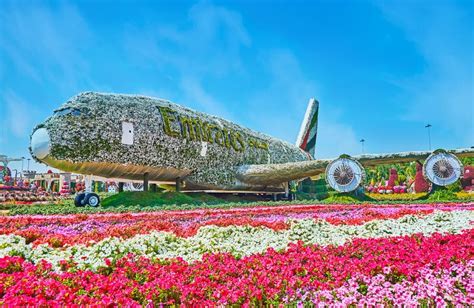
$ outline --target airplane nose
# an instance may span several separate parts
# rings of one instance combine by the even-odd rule
[[[31,145],[32,153],[36,158],[41,159],[45,158],[50,152],[51,146],[51,142],[50,137],[47,130],[44,128],[40,128],[36,130],[35,130],[32,136],[31,137]]]

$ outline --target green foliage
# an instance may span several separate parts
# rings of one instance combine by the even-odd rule
[[[305,200],[298,199],[294,201],[262,201],[248,202],[237,196],[226,197],[222,199],[202,194],[193,197],[183,194],[169,193],[163,197],[162,201],[156,201],[156,196],[148,196],[151,194],[160,194],[148,192],[143,195],[137,203],[133,204],[134,197],[127,195],[140,192],[127,192],[126,197],[114,198],[110,199],[107,206],[102,205],[96,208],[92,207],[75,207],[72,200],[63,201],[58,204],[18,205],[8,206],[8,213],[2,213],[8,215],[18,215],[33,214],[42,215],[65,214],[85,214],[115,212],[115,213],[132,212],[150,212],[160,210],[182,210],[202,208],[210,209],[242,207],[271,206],[281,206],[293,204],[309,204],[313,205],[318,204],[324,205],[333,203],[340,204],[410,204],[414,204],[438,202],[457,202],[466,201],[470,197],[462,199],[453,193],[435,193],[431,197],[424,200],[390,200],[376,201],[365,195],[359,196],[352,194],[329,192],[329,197],[321,201],[313,199]],[[111,205],[113,201],[119,203],[118,200],[127,201],[127,204]],[[172,202],[186,202],[190,201],[190,203],[177,204]],[[192,202],[187,198],[192,197]]]
[[[366,195],[362,194],[361,195],[357,195],[353,193],[345,193],[329,192],[329,197],[323,200],[324,203],[329,203],[329,204],[333,203],[338,204],[356,204],[365,201],[371,201],[372,199]]]
[[[172,192],[123,192],[111,196],[107,198],[102,201],[102,206],[105,207],[128,206],[146,206],[160,206],[166,204],[194,204],[198,203],[190,196],[182,193]]]
[[[440,201],[457,199],[457,196],[454,191],[451,190],[447,187],[436,187],[435,191],[431,194],[429,195],[427,200],[432,201]]]
[[[411,201],[425,199],[427,198],[428,193],[418,193],[412,194],[414,193],[393,194],[385,194],[371,193],[366,195],[374,200],[381,201],[392,201],[392,202],[396,200],[399,201],[405,200],[406,201]]]
[[[474,165],[474,157],[461,157],[463,158],[459,158],[463,165],[465,166],[472,165],[470,166]]]
[[[322,200],[319,198],[323,197],[322,199],[326,198],[325,197],[325,195],[318,194],[316,193],[298,192],[296,194],[296,199],[299,200]]]
[[[14,204],[8,203],[0,203],[0,211],[4,211],[14,209],[16,207],[17,207],[19,206]]]
[[[459,180],[454,183],[445,187],[445,189],[447,189],[449,191],[454,193],[459,192],[462,190],[461,182]]]
[[[366,183],[370,183],[373,181],[377,183],[389,178],[391,168],[396,168],[398,175],[398,181],[400,184],[410,179],[414,179],[416,172],[416,165],[415,161],[410,163],[390,164],[382,164],[375,167],[366,169],[366,177],[367,175]]]
[[[321,179],[313,180],[307,179],[301,182],[299,188],[299,194],[304,193],[308,193],[313,195],[313,199],[321,200],[326,198],[329,196],[328,192],[334,190],[328,186],[324,177],[319,178]]]
[[[398,181],[395,182],[399,182],[396,184],[400,185],[405,182],[407,181],[407,176],[403,174],[399,174],[398,177]]]
[[[222,199],[210,194],[204,193],[193,193],[187,195],[191,196],[198,204],[204,204],[202,203],[211,204],[219,204],[224,203],[230,201],[227,199]],[[236,201],[244,202],[245,201],[240,198],[241,199]]]

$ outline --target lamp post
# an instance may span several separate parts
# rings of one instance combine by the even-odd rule
[[[361,139],[360,141],[362,149],[362,154],[364,154],[364,145],[365,139]]]
[[[427,124],[426,126],[425,124],[425,128],[429,129],[428,130],[428,135],[429,147],[430,152],[431,150],[431,138],[430,129],[432,126],[431,124]]]
[[[20,177],[22,180],[24,169],[24,161],[25,157],[21,157],[21,173]]]
[[[12,172],[15,171],[15,175],[13,185],[11,186],[15,186],[17,181],[17,176],[18,170],[17,169],[13,169],[11,170]]]
[[[30,170],[30,162],[31,158],[28,158],[27,161],[27,168],[29,172]]]

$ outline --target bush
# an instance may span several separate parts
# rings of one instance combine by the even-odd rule
[[[201,204],[205,202],[203,198],[193,198],[191,195],[177,192],[141,192],[123,192],[116,194],[104,199],[102,202],[102,207],[133,206],[158,206],[174,204]]]
[[[398,184],[398,174],[396,169],[395,168],[391,168],[390,170],[390,174],[387,186],[392,187],[393,187]]]
[[[317,193],[307,192],[297,192],[296,195],[296,200],[322,200],[318,198],[318,194]]]
[[[436,187],[434,193],[433,193],[429,195],[427,200],[432,201],[441,201],[457,199],[457,197],[456,193],[450,190],[446,187]]]
[[[363,201],[371,201],[370,197],[367,197],[369,196],[363,194],[358,196],[352,193],[345,193],[329,192],[329,197],[323,200],[323,203],[328,204],[326,203],[347,204],[355,204],[359,203]]]
[[[416,170],[415,181],[414,188],[416,193],[427,192],[429,191],[430,183],[429,185],[428,181],[424,178],[422,170],[422,165],[419,163],[417,163]]]
[[[460,181],[456,181],[456,182],[452,184],[445,187],[447,190],[454,193],[459,192],[462,190],[461,182]]]
[[[227,200],[221,200],[217,198],[216,203],[206,202],[197,202],[182,204],[170,203],[181,201],[188,200],[172,194],[168,196],[167,204],[163,203],[158,205],[154,199],[148,204],[144,198],[141,199],[141,206],[137,203],[133,204],[131,200],[127,205],[110,206],[88,207],[76,207],[71,200],[57,204],[17,205],[10,207],[2,214],[11,215],[43,215],[66,214],[85,214],[102,213],[147,212],[151,212],[159,210],[184,210],[201,208],[212,209],[221,209],[237,207],[280,206],[295,204],[309,204],[313,205],[318,204],[324,205],[329,204],[392,204],[419,204],[437,202],[464,202],[474,200],[474,195],[464,192],[460,192],[441,196],[440,193],[429,199],[426,194],[424,198],[415,200],[407,199],[385,199],[385,196],[391,197],[411,194],[390,195],[380,195],[383,200],[375,200],[369,195],[356,196],[352,194],[346,194],[333,192],[329,192],[329,197],[323,201],[319,201],[314,199],[308,200],[284,201],[253,201],[255,202],[243,201],[241,197],[233,196]],[[209,197],[202,196],[204,199]]]

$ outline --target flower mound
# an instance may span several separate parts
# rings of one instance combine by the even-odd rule
[[[132,305],[161,304],[240,304],[261,305],[298,302],[354,304],[358,303],[395,305],[401,303],[451,305],[473,305],[474,278],[474,233],[472,229],[457,235],[444,235],[436,234],[430,237],[419,235],[374,239],[358,239],[341,246],[327,246],[292,244],[286,252],[280,252],[270,249],[264,254],[253,255],[239,259],[227,254],[205,255],[202,260],[191,263],[178,259],[161,262],[131,255],[116,262],[108,262],[96,272],[79,270],[72,262],[63,261],[62,271],[54,272],[46,261],[35,266],[19,257],[5,257],[0,260],[0,276],[2,304],[11,305],[45,304],[90,304],[94,303]]]
[[[116,306],[206,305],[273,306],[281,305],[356,306],[474,306],[474,203],[459,204],[391,205],[387,206],[359,205],[303,205],[241,208],[213,210],[207,209],[145,213],[0,217],[0,305],[11,306],[101,305]]]
[[[300,205],[227,209],[207,209],[180,211],[164,211],[151,213],[97,214],[87,215],[83,214],[59,216],[30,216],[0,217],[0,234],[15,234],[24,237],[27,242],[36,245],[46,243],[54,247],[60,247],[79,244],[89,245],[109,237],[116,237],[127,239],[139,234],[147,234],[153,231],[169,231],[181,237],[194,236],[201,227],[210,225],[217,226],[262,226],[270,228],[276,231],[290,228],[288,219],[320,218],[336,225],[358,225],[377,219],[395,219],[408,215],[425,215],[437,210],[450,211],[455,210],[474,209],[474,203],[464,204],[445,204],[380,206],[366,205],[362,206],[346,205],[333,205],[329,206],[313,205]]]

